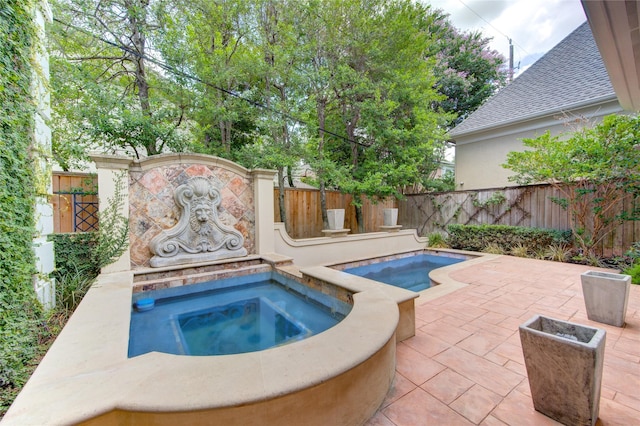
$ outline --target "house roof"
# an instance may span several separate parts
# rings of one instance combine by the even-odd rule
[[[451,131],[450,135],[454,138],[486,129],[519,122],[538,117],[546,116],[611,99],[615,99],[616,95],[595,42],[589,24],[585,22],[508,85],[495,94]]]

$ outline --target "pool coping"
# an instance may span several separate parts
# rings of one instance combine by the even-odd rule
[[[129,324],[133,283],[133,271],[99,275],[97,279],[3,419],[3,425],[46,424],[68,424],[96,420],[100,423],[100,416],[121,411],[132,413],[168,413],[214,411],[220,409],[234,408],[255,417],[256,406],[283,400],[289,395],[327,387],[333,379],[365,365],[371,359],[391,361],[391,365],[379,365],[378,386],[384,386],[384,390],[364,401],[370,417],[382,401],[394,375],[395,357],[395,334],[399,316],[397,304],[379,287],[367,288],[355,294],[353,310],[343,321],[329,330],[296,343],[252,353],[216,356],[188,357],[154,352],[127,359]],[[345,411],[336,417],[354,416],[354,407],[341,407],[339,403],[334,409]],[[372,379],[364,376],[363,383]]]

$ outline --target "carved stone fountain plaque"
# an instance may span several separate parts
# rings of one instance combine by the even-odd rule
[[[210,181],[202,177],[194,177],[177,188],[174,195],[175,201],[180,210],[180,219],[174,227],[163,231],[152,239],[150,243],[150,249],[154,255],[150,260],[150,266],[159,267],[237,257],[246,256],[248,251],[243,247],[244,239],[241,233],[235,229],[221,223],[218,216],[218,207],[221,201],[220,192],[214,187]]]

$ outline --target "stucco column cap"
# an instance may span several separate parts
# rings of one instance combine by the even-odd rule
[[[109,155],[97,153],[90,153],[90,159],[96,163],[97,168],[108,169],[120,169],[124,170],[129,169],[130,165],[133,163],[133,159],[129,157],[113,155]]]

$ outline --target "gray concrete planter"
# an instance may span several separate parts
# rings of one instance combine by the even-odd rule
[[[566,425],[595,425],[598,416],[606,335],[604,330],[537,315],[519,327],[519,331],[534,408],[538,411]]]
[[[581,274],[581,280],[583,293],[587,315],[590,320],[620,327],[624,326],[631,281],[631,277],[628,275],[595,271],[588,271]]]
[[[332,230],[341,230],[344,228],[345,210],[343,209],[328,209],[327,214],[329,229]]]
[[[398,209],[396,208],[387,208],[383,209],[383,226],[395,226],[397,225],[398,215]]]

